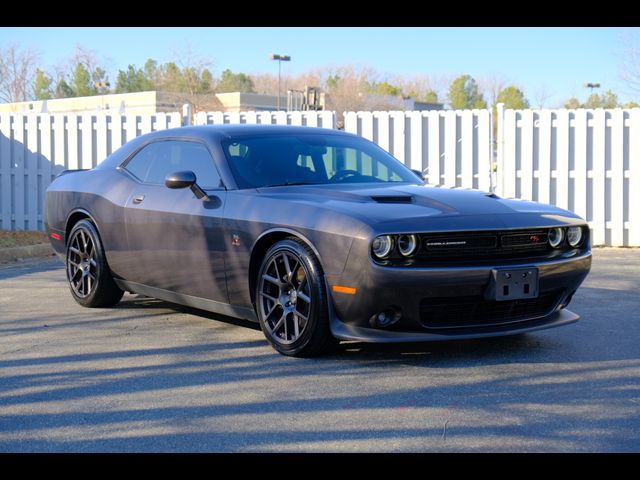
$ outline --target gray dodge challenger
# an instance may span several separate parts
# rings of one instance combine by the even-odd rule
[[[281,354],[296,356],[316,356],[341,339],[368,342],[414,342],[509,335],[572,323],[580,318],[566,308],[592,266],[587,222],[570,212],[545,204],[504,198],[482,191],[432,187],[380,147],[360,137],[335,130],[306,127],[251,125],[184,127],[147,134],[128,142],[91,170],[62,172],[46,190],[45,223],[52,246],[66,265],[66,275],[73,298],[84,307],[109,307],[118,303],[126,291],[213,312],[258,322],[271,345]]]

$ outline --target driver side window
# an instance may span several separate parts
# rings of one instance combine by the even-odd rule
[[[220,179],[213,160],[206,147],[199,142],[187,141],[157,141],[146,146],[141,150],[123,167],[144,183],[159,185],[163,185],[167,175],[180,171],[193,171],[196,176],[198,185],[204,189],[212,189],[220,187]]]

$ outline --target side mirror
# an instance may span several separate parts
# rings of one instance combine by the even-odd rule
[[[423,174],[424,173],[419,170],[415,169],[411,169],[412,172],[419,178],[423,181],[425,180],[425,178]]]
[[[180,189],[184,188],[191,187],[196,184],[196,175],[191,171],[181,171],[168,175],[165,179],[165,184],[168,188],[173,189]]]
[[[202,199],[203,201],[207,201],[210,199],[197,183],[197,179],[195,173],[191,171],[180,171],[166,176],[165,181],[166,188],[175,189],[181,189],[189,187],[198,199]]]

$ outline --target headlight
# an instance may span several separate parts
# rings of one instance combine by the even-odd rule
[[[564,237],[564,229],[556,227],[558,228],[553,228],[549,230],[548,237],[549,244],[554,248],[558,248],[562,242]]]
[[[570,246],[575,247],[579,246],[582,241],[583,237],[583,232],[581,227],[569,227],[567,230],[567,239]]]
[[[373,253],[377,258],[382,259],[386,257],[390,254],[393,247],[393,238],[389,235],[382,235],[375,238],[372,243],[372,249]]]
[[[398,237],[398,249],[401,255],[406,257],[412,255],[416,252],[418,245],[418,239],[415,234],[411,234],[407,235],[405,234]]]

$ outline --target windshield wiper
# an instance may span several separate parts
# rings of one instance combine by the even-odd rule
[[[280,184],[276,184],[266,185],[261,188],[264,188],[274,187],[285,186],[308,185],[316,185],[319,183],[313,182],[307,182],[302,181],[298,182],[285,182]]]

